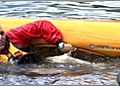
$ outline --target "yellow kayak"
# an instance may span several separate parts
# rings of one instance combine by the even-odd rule
[[[91,53],[98,55],[116,56],[120,56],[120,21],[116,20],[94,20],[76,19],[61,19],[43,18],[0,18],[0,23],[5,31],[7,31],[12,28],[14,28],[21,25],[37,20],[44,19],[51,21],[60,31],[62,34],[64,42],[69,43],[79,48],[77,49],[79,50]],[[43,46],[50,47],[54,45],[50,45],[44,41],[44,40],[40,38],[41,39],[36,39],[31,42],[31,44],[37,46],[37,47],[41,47]]]

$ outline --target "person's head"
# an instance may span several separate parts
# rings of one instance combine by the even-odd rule
[[[3,30],[2,26],[0,26],[0,51],[5,48],[6,40],[6,36]]]

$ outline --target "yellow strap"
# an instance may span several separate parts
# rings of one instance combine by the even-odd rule
[[[15,52],[19,51],[23,53],[23,55],[27,53],[28,52],[21,51],[21,50],[17,48],[13,45],[10,43],[10,46],[9,51],[14,55]]]
[[[8,62],[8,57],[10,57],[11,56],[11,54],[14,55],[15,52],[19,51],[23,53],[23,55],[28,53],[27,52],[24,52],[20,50],[10,43],[10,48],[9,48],[9,51],[10,53],[6,56],[6,55],[0,55],[0,62],[7,63]],[[7,57],[7,56],[9,56]]]

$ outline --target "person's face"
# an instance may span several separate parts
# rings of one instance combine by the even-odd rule
[[[4,32],[1,26],[0,27],[0,51],[5,48],[6,41],[6,37]]]

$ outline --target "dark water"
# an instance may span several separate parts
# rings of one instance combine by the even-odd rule
[[[42,63],[38,65],[34,64],[32,64],[16,66],[1,64],[0,67],[0,85],[114,85],[114,86],[118,85],[116,81],[116,75],[118,74],[120,66],[119,61],[120,61],[119,57],[117,58],[108,58],[110,57],[104,58],[97,58],[93,60],[94,59],[90,58],[94,61],[88,63],[87,61],[83,59],[83,60],[74,58],[66,57],[64,55],[56,58],[53,58],[50,60],[58,63]],[[45,17],[56,18],[63,18],[88,19],[111,19],[120,20],[120,1],[100,1],[88,2],[84,2],[58,1],[14,1],[2,2],[1,0],[0,5],[0,17],[13,17],[20,18],[18,17],[34,18],[38,17],[41,18]],[[91,56],[90,55],[88,56],[87,54],[87,58]],[[76,63],[72,62],[76,60]],[[67,63],[70,62],[72,63]]]
[[[32,18],[39,17],[44,17],[61,18],[67,18],[90,19],[120,19],[120,5],[119,7],[120,1],[104,1],[84,2],[78,2],[62,1],[14,1],[12,2],[0,2],[0,16],[3,17],[28,17]]]

